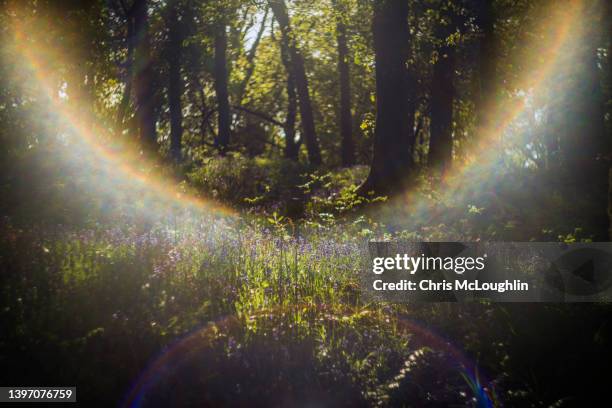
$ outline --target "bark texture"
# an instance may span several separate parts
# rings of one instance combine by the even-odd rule
[[[375,127],[373,159],[368,177],[359,189],[360,194],[372,193],[389,195],[397,192],[409,184],[414,166],[412,155],[414,140],[413,122],[407,113],[411,110],[411,102],[409,84],[409,75],[406,67],[409,35],[408,26],[408,2],[401,0],[378,0],[374,6],[373,29],[376,71],[376,106],[377,110]]]
[[[183,120],[181,98],[183,91],[183,82],[181,76],[182,46],[183,38],[183,34],[178,17],[178,11],[175,4],[170,4],[168,19],[169,28],[168,33],[168,66],[169,70],[168,77],[168,97],[170,116],[170,154],[172,159],[176,162],[180,162],[182,159],[181,151],[183,128],[182,122]]]
[[[347,29],[344,20],[344,9],[340,3],[336,0],[336,11],[337,15],[336,34],[338,58],[339,85],[340,95],[339,118],[341,142],[341,154],[343,166],[352,166],[355,162],[355,156],[352,129],[351,96],[349,58],[349,50],[347,40]]]
[[[449,168],[452,162],[452,154],[453,142],[452,135],[454,90],[455,54],[455,48],[446,43],[446,39],[454,29],[451,25],[439,26],[437,36],[442,44],[438,49],[437,58],[434,64],[431,86],[430,117],[430,139],[428,157],[428,164],[432,169],[441,171],[443,175]]]
[[[290,21],[286,5],[284,0],[270,0],[269,4],[278,23],[282,34],[281,41],[285,42],[288,50],[290,63],[290,69],[293,74],[298,97],[300,116],[302,131],[308,154],[309,162],[316,166],[321,164],[321,153],[315,127],[312,105],[309,90],[308,80],[305,69],[303,57],[298,48],[290,25]]]
[[[145,150],[157,151],[156,117],[155,112],[155,99],[153,81],[154,76],[150,45],[148,10],[148,2],[145,0],[137,0],[133,6],[133,19],[135,40],[134,63],[135,67],[134,78],[134,87],[136,107],[136,120],[138,128],[140,140]]]
[[[231,118],[228,87],[227,50],[227,38],[226,25],[221,23],[216,27],[214,41],[214,68],[215,90],[218,108],[218,129],[217,144],[220,154],[223,155],[227,152],[230,142],[231,124]]]

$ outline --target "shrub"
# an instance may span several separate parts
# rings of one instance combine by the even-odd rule
[[[301,175],[308,171],[305,165],[284,159],[250,158],[238,153],[233,153],[225,157],[214,157],[207,160],[204,165],[189,173],[188,178],[193,185],[204,194],[221,201],[244,207],[267,206],[292,198],[298,193],[295,186],[301,184]]]

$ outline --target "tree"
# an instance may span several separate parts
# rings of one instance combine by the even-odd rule
[[[336,35],[338,58],[338,68],[340,95],[339,118],[341,142],[341,153],[343,166],[352,166],[355,162],[354,145],[352,131],[351,96],[350,83],[349,52],[347,41],[347,29],[344,21],[346,12],[346,8],[341,0],[334,0],[335,5],[336,23]]]
[[[414,161],[412,157],[412,151],[414,144],[414,137],[409,137],[413,123],[408,113],[410,106],[410,94],[408,75],[406,67],[408,52],[408,40],[409,36],[408,23],[408,2],[401,0],[379,0],[374,3],[373,31],[376,72],[376,119],[373,157],[368,177],[358,190],[362,194],[373,192],[379,194],[389,194],[408,184],[414,168]]]
[[[602,73],[600,69],[599,48],[604,46],[607,40],[602,32],[604,13],[604,2],[594,1],[583,5],[580,28],[575,34],[577,40],[567,53],[569,58],[565,71],[563,81],[567,85],[566,95],[559,108],[557,117],[560,122],[559,131],[559,143],[562,155],[563,168],[561,174],[566,183],[568,200],[579,198],[586,203],[586,207],[576,206],[583,214],[578,215],[585,220],[585,230],[598,241],[607,241],[609,237],[609,221],[607,212],[609,164],[611,145],[610,136],[607,131],[604,120],[604,99],[602,89]]]
[[[431,82],[430,107],[430,134],[428,158],[428,165],[435,170],[441,170],[443,174],[447,171],[451,164],[453,143],[452,134],[454,87],[453,83],[456,63],[455,46],[448,43],[448,38],[455,30],[455,26],[453,16],[445,15],[440,18],[436,28],[436,39],[440,44],[436,51]]]
[[[321,154],[316,132],[307,76],[305,70],[303,57],[299,50],[290,25],[290,21],[286,5],[284,0],[269,0],[269,4],[278,23],[281,31],[282,36],[281,41],[285,42],[289,55],[290,70],[292,71],[298,96],[301,124],[308,154],[309,162],[316,166],[321,164]]]
[[[246,56],[247,65],[246,66],[244,79],[242,81],[239,88],[238,94],[237,101],[241,103],[246,90],[255,68],[255,59],[257,51],[265,30],[268,19],[269,7],[266,6],[260,25],[260,27],[250,48]]]
[[[184,91],[183,81],[181,75],[182,47],[184,34],[178,17],[178,9],[177,0],[169,2],[168,19],[168,49],[167,53],[168,63],[168,100],[170,115],[170,156],[176,162],[181,161],[182,157],[181,152],[183,128],[182,121],[183,120],[181,99]]]
[[[218,108],[218,127],[217,146],[222,156],[226,153],[230,142],[231,125],[231,121],[229,97],[228,87],[227,50],[227,28],[225,22],[221,21],[215,26],[214,41],[214,70],[215,90]]]
[[[286,159],[297,160],[300,146],[296,141],[296,132],[295,125],[297,113],[297,96],[295,86],[295,80],[293,71],[291,67],[288,45],[286,41],[281,40],[280,44],[281,50],[281,57],[286,70],[287,78],[286,82],[287,102],[287,111],[284,128],[285,148],[284,153]]]
[[[494,125],[495,108],[496,82],[498,43],[495,32],[495,18],[492,0],[474,0],[475,23],[479,27],[480,33],[479,50],[477,59],[476,82],[477,88],[475,105],[476,123],[477,135],[491,131]]]
[[[117,111],[117,116],[116,121],[119,126],[122,126],[125,118],[126,113],[129,107],[131,98],[133,81],[134,51],[136,37],[134,30],[133,8],[128,9],[125,3],[121,3],[122,7],[115,7],[115,12],[125,18],[126,33],[125,37],[126,49],[126,57],[123,63],[123,70],[122,81],[124,85],[123,93]]]
[[[148,5],[147,0],[136,0],[132,7],[133,26],[136,44],[134,54],[134,85],[136,108],[136,120],[138,127],[140,140],[144,148],[153,152],[157,150],[156,118],[155,109],[155,103],[153,81],[153,62],[152,64],[149,30]]]

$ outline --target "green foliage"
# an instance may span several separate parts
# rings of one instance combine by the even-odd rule
[[[308,197],[305,207],[305,215],[311,225],[318,224],[322,226],[331,226],[336,224],[336,219],[343,221],[350,221],[359,216],[359,212],[368,204],[385,201],[385,197],[361,197],[356,191],[360,182],[367,174],[368,169],[362,165],[350,168],[345,168],[335,172],[322,173],[318,172],[309,175],[307,182],[300,187]]]
[[[486,304],[462,305],[396,305],[364,303],[356,280],[361,266],[356,246],[361,244],[360,225],[339,230],[304,227],[298,237],[278,214],[271,216],[269,232],[259,225],[239,228],[213,217],[175,219],[173,224],[158,224],[144,233],[135,224],[112,229],[70,230],[19,229],[3,223],[0,304],[2,339],[0,354],[13,379],[34,378],[43,383],[55,380],[78,385],[83,401],[115,403],[158,351],[172,346],[187,351],[173,354],[171,365],[164,368],[146,390],[146,398],[178,398],[166,390],[179,377],[186,389],[180,400],[222,404],[229,398],[233,401],[272,401],[291,384],[290,401],[309,401],[313,396],[334,404],[336,395],[353,404],[401,405],[402,401],[437,401],[470,407],[471,398],[484,398],[473,377],[463,376],[464,364],[453,347],[466,349],[495,380],[495,390],[488,390],[489,399],[500,393],[499,400],[519,405],[533,400],[546,404],[580,392],[580,388],[556,387],[556,381],[513,380],[533,370],[574,367],[570,372],[579,374],[598,362],[558,359],[558,353],[538,348],[537,357],[546,359],[546,365],[530,364],[534,355],[532,346],[543,338],[550,339],[557,330],[567,330],[574,347],[594,347],[601,352],[610,344],[609,330],[597,324],[606,308],[552,308],[526,304],[532,311]],[[32,374],[19,371],[19,367],[30,366],[41,358],[47,363]],[[430,325],[444,331],[448,337],[441,341],[427,329]],[[437,239],[434,231],[422,239]],[[574,375],[562,381],[579,381]],[[58,373],[54,368],[58,363],[64,368]]]
[[[189,181],[198,189],[207,196],[228,203],[240,206],[258,206],[269,205],[289,200],[295,195],[295,186],[300,180],[300,174],[307,169],[298,163],[290,160],[258,158],[250,158],[238,153],[233,153],[225,157],[215,157],[207,159],[203,165],[188,174]]]
[[[183,405],[262,405],[485,406],[489,402],[514,406],[561,406],[567,401],[587,401],[609,385],[609,375],[589,376],[584,373],[609,372],[611,342],[609,305],[560,306],[538,305],[393,305],[367,302],[360,291],[358,249],[369,239],[403,238],[414,241],[531,240],[590,242],[603,204],[564,181],[583,167],[562,169],[575,153],[558,147],[569,124],[580,123],[584,90],[599,88],[597,82],[580,82],[579,62],[590,61],[592,79],[601,73],[606,126],[610,127],[609,39],[585,36],[588,47],[564,53],[563,70],[549,74],[540,90],[532,81],[531,65],[546,65],[551,43],[522,47],[550,34],[546,9],[555,2],[495,1],[494,5],[498,88],[493,97],[508,113],[523,103],[522,113],[500,134],[490,157],[470,157],[481,141],[476,132],[481,31],[472,2],[410,1],[408,70],[414,80],[410,95],[416,105],[416,188],[399,197],[361,197],[355,192],[367,175],[376,127],[376,80],[371,28],[372,2],[357,0],[288,1],[292,29],[304,61],[324,165],[316,170],[305,165],[303,146],[296,161],[282,158],[288,112],[287,73],[281,60],[280,33],[270,14],[262,23],[267,1],[149,1],[153,101],[160,156],[168,153],[170,128],[168,74],[173,61],[169,47],[169,6],[179,6],[182,34],[180,71],[184,164],[146,163],[136,156],[124,173],[114,154],[136,137],[134,94],[127,94],[125,118],[116,119],[130,78],[127,2],[31,2],[1,10],[0,127],[0,352],[3,384],[75,384],[84,404],[117,405],[158,354],[187,343],[185,354],[170,354],[171,363],[146,381],[150,387],[143,401],[172,405],[180,389]],[[456,179],[427,173],[432,69],[445,46],[457,52],[458,62],[454,73],[453,140]],[[339,169],[337,21],[346,24],[353,124],[357,166]],[[229,98],[233,107],[231,153],[218,157],[213,32],[221,21],[228,33]],[[183,213],[179,197],[148,185],[149,173],[160,173],[164,181],[236,209],[236,218],[199,211]],[[63,110],[71,104],[94,118],[82,131]],[[33,51],[41,61],[24,58],[23,49]],[[254,35],[263,26],[261,41],[254,48]],[[23,37],[22,50],[13,43],[13,37]],[[470,365],[481,367],[483,372],[469,372]],[[574,132],[584,141],[589,131]],[[590,59],[579,53],[596,50]],[[50,88],[37,81],[44,76]],[[301,135],[299,114],[295,126]]]

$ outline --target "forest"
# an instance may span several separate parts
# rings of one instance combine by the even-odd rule
[[[368,241],[453,242],[610,242],[612,205],[612,4],[601,0],[0,0],[0,386],[76,386],[77,401],[86,406],[237,406],[546,407],[601,406],[612,379],[612,309],[609,303],[400,303],[371,301],[360,288],[361,250]]]

